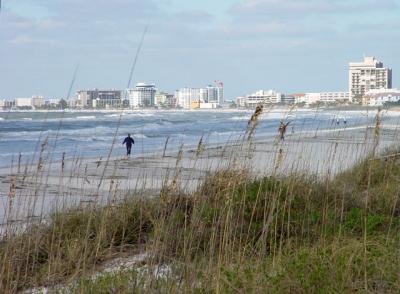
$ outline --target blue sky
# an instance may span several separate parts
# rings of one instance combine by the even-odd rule
[[[399,49],[400,45],[400,0],[205,0],[199,1],[165,0],[4,0],[0,20],[0,98],[26,97],[35,94],[44,95],[48,98],[65,96],[76,64],[81,64],[74,90],[86,88],[124,88],[127,82],[131,63],[144,27],[150,22],[150,28],[133,78],[134,82],[144,81],[156,83],[159,89],[171,91],[184,86],[200,87],[217,80],[224,81],[226,95],[228,99],[260,89],[274,89],[284,92],[299,92],[347,90],[347,62],[361,60],[364,54],[376,56],[394,71],[394,86],[400,87],[397,73],[400,69]]]

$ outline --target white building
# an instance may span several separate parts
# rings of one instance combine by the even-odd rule
[[[129,94],[129,103],[131,108],[146,107],[151,107],[155,106],[155,97],[157,90],[155,87],[155,84],[138,83],[135,88],[136,89],[130,90],[128,90]]]
[[[244,103],[246,107],[256,107],[257,105],[264,104],[274,104],[281,103],[282,98],[282,94],[274,91],[272,90],[267,91],[261,90],[258,91],[245,97],[245,101]],[[241,104],[243,103],[240,98],[239,100]]]
[[[199,106],[199,109],[216,109],[217,107],[217,103],[205,103],[201,102]]]
[[[308,105],[316,103],[324,103],[328,104],[333,103],[348,103],[350,100],[350,96],[349,92],[317,92],[313,93],[305,93],[303,99],[299,99],[297,103],[301,102],[305,102]]]
[[[171,100],[173,100],[175,95],[164,92],[159,92],[155,94],[155,105],[158,106],[164,106],[171,107],[173,103],[171,103]]]
[[[308,105],[320,102],[321,100],[321,93],[316,92],[314,93],[305,93],[305,95],[304,99],[306,104]]]
[[[1,99],[0,100],[0,109],[4,108],[5,106],[5,100]]]
[[[383,68],[383,63],[379,61],[374,57],[364,57],[364,62],[353,62],[349,64],[349,82],[350,102],[360,102],[365,93],[372,89],[388,89],[392,88],[392,70],[388,68]]]
[[[155,105],[160,106],[158,105],[163,105],[165,104],[167,100],[167,95],[169,94],[162,92],[157,92],[155,95]]]
[[[362,100],[363,105],[370,106],[382,106],[387,103],[396,103],[400,102],[400,89],[374,89],[365,93],[365,94]]]
[[[178,106],[186,109],[197,108],[210,107],[215,108],[220,107],[224,102],[224,97],[223,82],[215,82],[215,86],[211,85],[205,88],[190,88],[186,87],[180,89],[175,92],[175,98],[176,96]],[[203,107],[200,105],[204,103]]]
[[[15,98],[15,106],[18,107],[32,107],[32,98]]]
[[[244,96],[240,96],[236,98],[236,106],[240,108],[246,107],[246,97]]]
[[[350,93],[348,92],[321,92],[320,95],[320,101],[324,103],[346,103],[350,102]]]
[[[89,91],[84,90],[82,91],[78,91],[76,95],[76,98],[75,107],[80,108],[88,107],[89,106],[89,102],[90,98]],[[91,104],[92,104],[91,100],[90,103]]]
[[[44,106],[45,102],[44,97],[42,96],[33,96],[32,99],[32,106],[36,108]]]
[[[181,88],[180,90],[176,91],[175,96],[177,100],[178,107],[184,108],[185,109],[189,109],[192,107],[192,103],[200,103],[201,101],[202,95],[204,99],[204,91],[199,88]]]

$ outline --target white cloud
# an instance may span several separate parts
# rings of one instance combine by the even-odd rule
[[[399,8],[399,0],[245,0],[233,6],[230,11],[238,17],[246,18],[257,17],[269,17],[280,18],[284,17],[299,18],[303,18],[310,15],[337,14],[358,14],[364,12],[376,12],[384,10],[391,10]]]

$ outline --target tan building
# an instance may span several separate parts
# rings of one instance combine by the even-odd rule
[[[32,99],[30,98],[15,98],[15,106],[18,107],[32,107]]]
[[[357,103],[361,103],[363,97],[365,93],[372,89],[388,89],[392,88],[392,70],[388,68],[384,68],[383,63],[379,61],[374,57],[365,57],[363,62],[353,62],[349,64],[349,82],[350,102]]]

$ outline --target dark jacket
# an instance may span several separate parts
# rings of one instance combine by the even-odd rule
[[[123,144],[126,144],[128,146],[132,146],[130,145],[134,144],[134,139],[131,137],[126,137],[124,141],[123,140]]]

